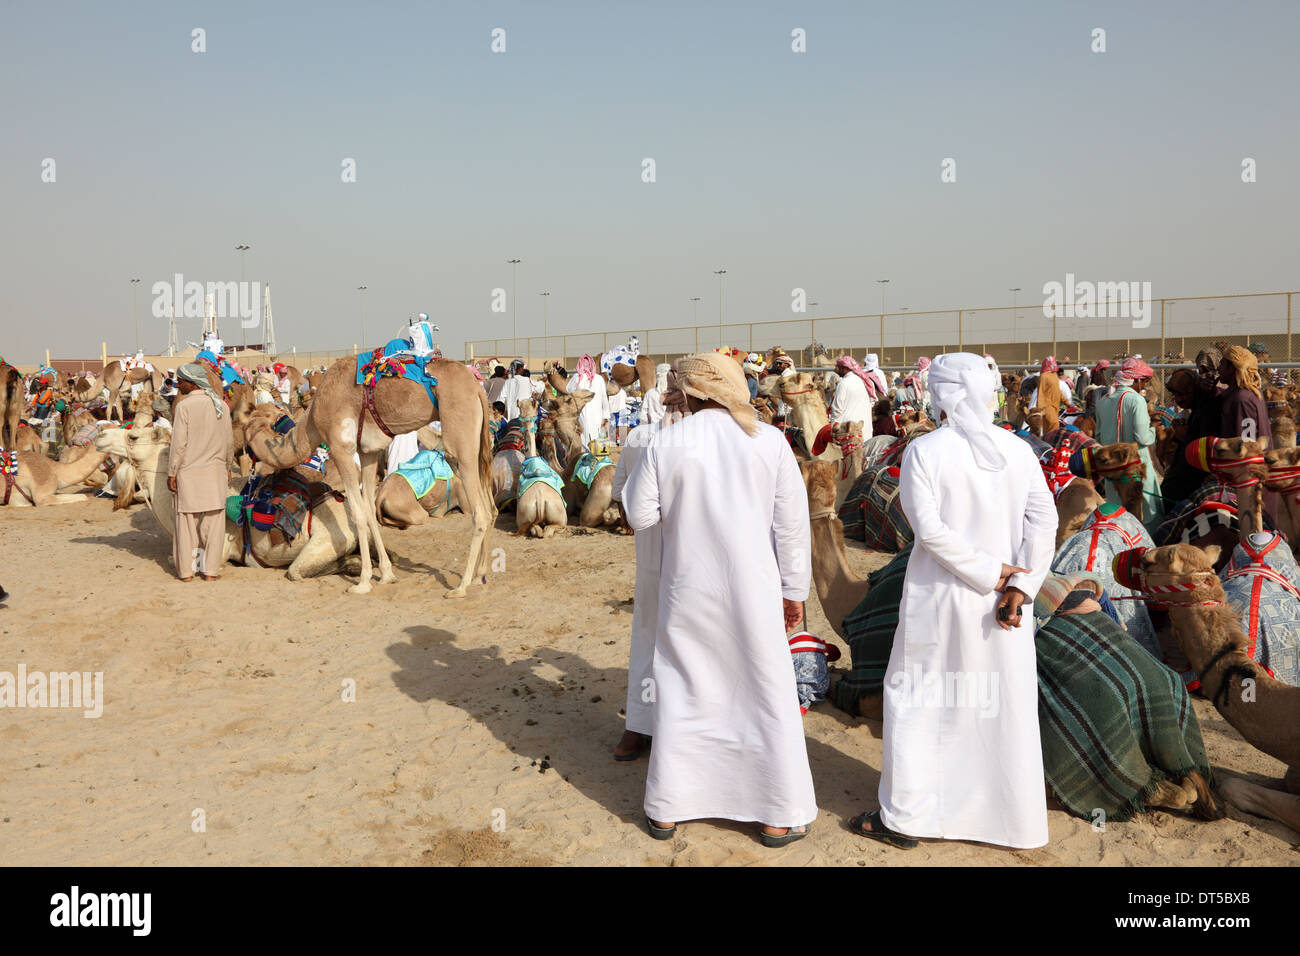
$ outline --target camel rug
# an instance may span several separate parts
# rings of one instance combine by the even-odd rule
[[[1239,544],[1222,575],[1224,591],[1230,604],[1237,613],[1248,640],[1247,654],[1277,680],[1293,686],[1300,686],[1300,592],[1297,588],[1300,572],[1290,549],[1282,535],[1272,534],[1267,542],[1260,544]]]
[[[396,473],[409,483],[417,499],[421,498],[440,480],[448,482],[448,495],[450,495],[450,482],[453,476],[453,471],[446,461],[442,450],[421,449],[415,456],[397,466]]]
[[[600,470],[606,467],[613,467],[614,463],[609,456],[599,456],[590,453],[586,453],[576,462],[572,476],[589,488]]]
[[[1035,632],[1035,643],[1039,693],[1039,715],[1045,778],[1055,797],[1074,815],[1096,823],[1098,809],[1107,821],[1123,822],[1145,809],[1145,801],[1163,779],[1178,780],[1197,770],[1209,781],[1212,777],[1199,728],[1187,691],[1178,675],[1158,661],[1102,611],[1085,614],[1057,614]]]
[[[1064,541],[1056,553],[1050,570],[1057,574],[1084,571],[1096,573],[1103,581],[1106,594],[1115,602],[1124,629],[1159,662],[1163,655],[1148,610],[1143,602],[1131,599],[1138,593],[1116,582],[1111,570],[1115,555],[1138,547],[1153,547],[1151,536],[1137,519],[1121,506],[1107,503],[1098,508],[1084,523],[1080,531]]]
[[[910,541],[888,564],[868,576],[869,591],[857,607],[842,622],[844,638],[850,647],[852,669],[831,690],[832,702],[838,708],[857,717],[859,701],[863,698],[883,691],[884,678],[897,626],[906,569],[913,547]]]
[[[913,533],[902,507],[899,495],[900,469],[896,465],[880,464],[867,469],[856,479],[838,510],[838,516],[843,525],[845,536],[864,542],[868,548],[889,553],[898,552],[913,541]]]
[[[539,456],[535,456],[524,460],[519,477],[518,497],[521,497],[532,484],[541,481],[549,485],[559,493],[563,495],[563,480],[554,470],[547,461]]]

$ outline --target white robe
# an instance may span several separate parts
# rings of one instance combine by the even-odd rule
[[[652,387],[645,395],[642,406],[641,415],[643,423],[656,424],[664,418],[666,411],[659,389]]]
[[[666,821],[719,818],[789,827],[812,823],[817,812],[793,668],[782,619],[782,598],[806,601],[810,578],[810,535],[806,492],[792,452],[779,430],[762,424],[756,437],[748,436],[726,412],[708,408],[662,431],[629,477],[622,494],[629,524],[639,534],[662,522],[662,557],[652,674],[655,694],[653,745],[648,769],[644,808],[651,820]]]
[[[657,524],[636,532],[634,539],[636,563],[633,616],[630,643],[625,725],[627,730],[649,736],[653,734],[654,701],[652,672],[659,595],[662,542],[661,526]],[[646,448],[654,439],[659,426],[643,424],[629,432],[626,444],[617,463],[612,481],[612,498],[619,502],[629,474],[642,459]]]
[[[570,395],[583,390],[592,392],[594,397],[585,405],[579,414],[579,424],[581,431],[581,440],[584,446],[588,445],[593,438],[600,437],[602,424],[609,419],[609,405],[606,382],[600,376],[581,378],[575,374],[568,381],[566,390]]]
[[[891,828],[912,837],[970,840],[1021,848],[1045,845],[1048,833],[1039,723],[1032,601],[1051,563],[1057,519],[1055,504],[1028,443],[998,428],[992,434],[1008,465],[997,472],[978,467],[968,442],[955,428],[945,426],[912,442],[903,456],[900,490],[902,507],[915,533],[915,546],[906,572],[898,626],[885,678],[883,739],[884,755],[879,790],[883,821]],[[1003,632],[995,622],[996,584],[1003,562],[1032,569],[1010,581],[1028,595],[1019,629]],[[943,695],[938,701],[925,692],[937,681],[942,688],[955,679],[988,696]]]
[[[520,399],[530,398],[532,393],[529,378],[521,375],[515,375],[510,378],[497,399],[506,405],[506,420],[510,421],[520,416],[518,403]]]
[[[863,424],[863,439],[872,437],[872,404],[865,384],[856,374],[848,373],[840,378],[830,410],[829,421],[833,423],[858,421]]]

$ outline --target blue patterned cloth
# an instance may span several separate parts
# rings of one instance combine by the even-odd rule
[[[442,451],[427,449],[421,449],[414,457],[398,465],[396,473],[408,481],[417,498],[424,497],[438,480],[450,481],[454,475],[446,460]]]
[[[1116,554],[1138,547],[1154,548],[1151,536],[1141,522],[1121,507],[1105,505],[1095,511],[1084,523],[1080,531],[1063,542],[1057,552],[1050,570],[1058,574],[1082,571],[1094,572],[1102,579],[1106,595],[1112,599],[1132,596],[1137,593],[1117,583],[1113,577],[1112,560]],[[1114,602],[1121,624],[1132,637],[1158,660],[1164,659],[1148,611],[1143,601],[1123,600]]]
[[[597,456],[586,452],[578,461],[575,466],[574,477],[589,488],[600,470],[604,468],[613,466],[612,460],[607,456]]]
[[[1239,543],[1223,575],[1225,592],[1247,635],[1252,659],[1270,671],[1280,682],[1300,687],[1300,598],[1283,584],[1266,576],[1243,571],[1253,565],[1266,567],[1277,573],[1294,587],[1300,582],[1300,570],[1285,539],[1275,534],[1269,542],[1258,548],[1254,557]]]
[[[517,496],[522,497],[523,493],[535,482],[542,481],[555,489],[557,493],[563,494],[563,480],[545,460],[539,456],[535,456],[525,459],[521,467]]]
[[[393,361],[393,367],[400,370],[400,377],[419,383],[425,388],[434,407],[439,407],[436,394],[437,378],[426,371],[424,358],[418,358],[410,363]],[[384,360],[395,356],[399,358],[411,354],[404,348],[397,347],[410,345],[405,340],[395,339],[388,342],[382,354]],[[358,356],[356,379],[356,384],[364,384],[375,363],[374,357]]]

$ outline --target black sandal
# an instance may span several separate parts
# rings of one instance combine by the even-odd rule
[[[628,762],[637,760],[644,754],[649,751],[651,744],[651,737],[644,735],[640,735],[641,738],[637,748],[633,751],[629,753],[623,754],[613,753],[614,761],[623,762]]]
[[[882,842],[900,849],[913,849],[919,845],[919,841],[889,829],[882,821],[880,810],[863,813],[849,821],[849,828],[858,835]],[[869,824],[872,829],[865,829],[863,824]]]
[[[788,828],[786,834],[770,834],[765,831],[760,831],[761,839],[764,846],[770,848],[778,848],[786,846],[807,836],[811,829],[811,823],[797,827]]]
[[[675,836],[677,829],[677,824],[667,828],[657,826],[647,815],[645,820],[649,834],[656,840],[668,840]]]

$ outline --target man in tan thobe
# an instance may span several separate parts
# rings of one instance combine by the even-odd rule
[[[178,369],[178,394],[173,407],[173,426],[168,472],[168,486],[175,496],[174,564],[180,581],[191,581],[196,571],[204,580],[211,581],[219,577],[224,559],[225,529],[225,508],[232,462],[232,434],[229,410],[212,389],[202,365],[190,364]]]

